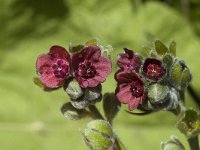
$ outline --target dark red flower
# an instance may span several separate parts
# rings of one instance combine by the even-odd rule
[[[139,77],[135,71],[131,71],[133,72],[120,72],[116,74],[116,80],[118,84],[118,86],[116,90],[116,95],[118,99],[121,103],[128,104],[129,111],[130,110],[136,109],[143,101],[144,97],[144,91],[143,80]]]
[[[40,55],[37,59],[36,65],[36,69],[40,77],[41,82],[48,88],[56,88],[62,85],[66,78],[67,79],[69,77],[70,71],[70,56],[66,50],[66,49],[60,46],[52,46],[50,49],[49,53]]]
[[[106,58],[101,56],[101,52],[99,47],[97,46],[86,46],[88,47],[84,47],[80,52],[75,52],[72,57],[72,66],[75,73],[75,77],[79,83],[81,87],[85,88],[88,87],[95,87],[99,84],[105,81],[106,78],[111,72],[112,65],[110,60]]]
[[[122,70],[127,71],[131,71],[136,70],[140,67],[141,63],[141,58],[131,50],[130,50],[126,48],[124,48],[125,53],[120,54],[118,59],[117,62],[118,65]]]
[[[147,58],[144,63],[142,69],[143,73],[150,79],[155,80],[159,80],[165,73],[165,68],[163,66],[161,61],[157,59],[153,58]]]

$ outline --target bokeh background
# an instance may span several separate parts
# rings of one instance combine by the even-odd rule
[[[185,60],[190,68],[193,75],[192,85],[198,93],[200,90],[200,66],[200,0],[0,0],[0,150],[53,150],[57,149],[70,150],[87,150],[80,133],[84,128],[89,119],[82,120],[78,122],[67,121],[62,115],[60,111],[62,104],[68,101],[66,94],[61,90],[54,92],[46,93],[32,83],[32,78],[36,76],[35,69],[35,62],[38,55],[47,51],[54,44],[61,45],[67,48],[70,41],[73,43],[78,43],[86,41],[97,36],[102,44],[112,44],[114,48],[113,61],[118,53],[122,51],[122,48],[126,47],[142,53],[142,45],[153,46],[154,39],[159,39],[163,41],[168,45],[173,40],[177,40],[177,54],[180,58]],[[172,114],[168,112],[162,112],[147,116],[141,117],[129,115],[125,112],[126,106],[121,108],[121,110],[114,123],[114,129],[126,146],[128,150],[159,150],[160,142],[169,139],[170,135],[175,134],[180,138],[183,143],[187,145],[184,136],[176,130],[175,125],[177,118]],[[103,92],[112,92],[115,88],[115,82],[112,74],[104,85]],[[186,102],[188,107],[193,107],[199,109],[193,101],[191,97],[187,93]],[[113,63],[114,71],[117,63]],[[101,104],[97,105],[101,110]]]

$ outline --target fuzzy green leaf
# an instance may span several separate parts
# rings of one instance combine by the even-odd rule
[[[104,93],[103,102],[103,106],[104,112],[106,117],[109,122],[113,122],[112,121],[115,117],[119,111],[121,106],[121,104],[117,99],[114,93],[106,93],[105,95]]]
[[[159,55],[163,55],[168,52],[168,49],[160,40],[156,40],[155,43],[155,48],[157,52]]]
[[[172,41],[169,47],[169,50],[172,55],[176,56],[176,42],[174,41]]]
[[[63,112],[64,117],[70,120],[79,120],[85,117],[90,115],[90,113],[84,109],[78,109],[74,108],[70,102],[69,102],[65,104],[64,104],[61,109],[62,114]]]

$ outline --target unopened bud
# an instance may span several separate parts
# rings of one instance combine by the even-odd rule
[[[83,91],[76,80],[72,80],[67,86],[65,89],[66,93],[68,94],[71,99],[75,100],[79,98],[83,95]]]
[[[84,139],[85,142],[90,149],[95,150],[107,150],[112,147],[113,147],[115,140],[114,133],[111,126],[107,121],[101,120],[94,120],[88,123],[86,128],[83,133]]]

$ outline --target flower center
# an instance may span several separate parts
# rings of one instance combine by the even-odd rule
[[[131,84],[131,87],[132,95],[136,97],[139,97],[143,95],[144,89],[142,85],[142,84],[137,81],[133,81]]]
[[[96,70],[92,63],[89,61],[85,61],[79,64],[78,74],[82,77],[87,79],[90,78],[94,77],[96,73]]]
[[[156,80],[163,76],[164,72],[164,69],[160,66],[156,64],[149,64],[147,68],[147,73],[146,73],[149,78],[152,79],[156,79]]]
[[[60,78],[64,78],[69,72],[69,65],[68,64],[65,60],[59,59],[52,65],[54,75],[56,76],[54,77]]]

